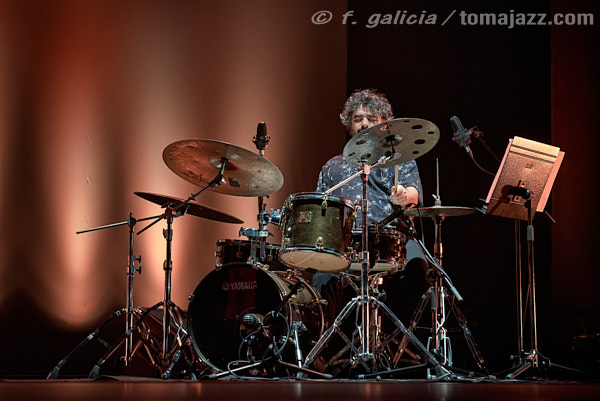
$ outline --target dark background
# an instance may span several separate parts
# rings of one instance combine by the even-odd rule
[[[267,112],[269,103],[248,121],[280,119],[284,122],[268,126],[275,142],[268,151],[287,179],[285,187],[269,202],[276,209],[290,193],[311,191],[321,164],[343,148],[344,129],[335,121],[346,95],[359,88],[377,88],[388,95],[397,117],[418,117],[438,124],[442,138],[433,150],[417,159],[423,183],[425,207],[433,205],[432,194],[436,193],[436,159],[440,170],[439,191],[443,205],[481,207],[494,177],[482,172],[453,141],[449,118],[456,114],[466,127],[478,126],[488,147],[501,159],[510,138],[518,136],[560,147],[566,154],[547,208],[557,224],[541,213],[535,216],[535,263],[539,350],[554,362],[590,371],[598,370],[599,299],[596,288],[600,279],[595,258],[597,216],[596,209],[598,171],[595,152],[598,147],[596,127],[598,77],[597,25],[581,27],[545,27],[461,26],[457,14],[445,27],[439,25],[453,9],[471,12],[589,12],[598,17],[598,5],[591,1],[559,1],[441,2],[353,1],[337,2],[334,25],[314,26],[309,17],[318,10],[333,8],[325,2],[316,1],[301,7],[259,2],[256,21],[273,23],[276,29],[265,36],[262,24],[260,40],[271,43],[285,38],[283,46],[262,51],[286,60],[281,51],[296,55],[318,80],[294,73],[286,78],[299,84],[296,94],[272,90],[269,78],[261,82],[275,103],[289,95],[297,101],[276,118]],[[515,262],[515,221],[500,217],[476,214],[446,219],[443,224],[444,266],[464,299],[462,307],[484,357],[493,373],[509,368],[517,351],[517,316]],[[17,245],[12,240],[4,255],[6,297],[0,303],[2,377],[42,377],[92,329],[123,304],[122,280],[118,292],[104,299],[93,318],[70,327],[53,317],[62,315],[59,309],[49,314],[30,289],[22,291],[36,268],[24,269],[19,265],[40,263],[45,270],[60,262],[23,256],[36,251],[36,247]],[[3,217],[12,224],[35,221],[41,215],[36,204],[14,194],[33,194],[24,189],[17,161],[3,175],[13,177],[4,189]],[[26,158],[27,136],[38,129],[28,125],[27,105],[40,94],[20,81],[22,100],[9,110],[17,130],[6,130],[11,143]],[[438,15],[438,25],[381,25],[371,28],[364,26],[370,14],[394,14],[398,10],[419,14],[424,10]],[[471,146],[478,163],[494,173],[499,165],[482,144],[474,141]],[[205,10],[190,6],[197,18],[184,19],[185,11],[153,14],[158,22],[164,17],[196,27]],[[92,221],[91,226],[121,219],[130,205],[122,200],[120,206]],[[469,365],[469,354],[459,333],[453,335],[457,364]],[[223,138],[218,129],[209,135],[175,133],[154,150],[157,155],[166,144],[187,136]],[[433,222],[423,219],[422,228],[428,249],[433,250]],[[191,288],[210,270],[210,241],[203,260],[204,269],[192,279]],[[341,25],[341,13],[353,9],[355,24]],[[139,189],[118,180],[117,192],[129,194]],[[166,9],[139,4],[128,7],[132,19],[138,9]],[[226,139],[254,151],[249,130],[244,142]],[[199,95],[199,110],[204,102],[217,110],[214,94],[210,100]],[[261,103],[261,93],[252,92],[246,104]],[[306,47],[287,46],[286,39],[300,40]],[[197,41],[198,49],[215,42],[205,37]],[[297,25],[286,23],[285,16],[295,14]],[[160,290],[139,303],[150,305],[146,300],[160,298]],[[526,246],[523,240],[523,269],[527,269]],[[20,22],[32,21],[27,13],[20,12]],[[121,245],[115,258],[121,260],[126,249]],[[276,141],[290,143],[289,148],[276,148]],[[180,259],[195,259],[198,255],[182,253]],[[217,58],[220,49],[217,45],[208,54]],[[397,310],[410,309],[409,305],[390,305]],[[185,291],[181,291],[179,305],[184,307]],[[43,52],[44,46],[38,45],[30,52]],[[128,25],[128,16],[121,16],[121,25]],[[331,67],[334,62],[344,67],[337,71]],[[233,18],[237,9],[225,7]],[[251,39],[238,36],[241,44]],[[276,72],[290,67],[274,66]],[[8,281],[21,283],[9,288]],[[526,336],[525,351],[531,348]],[[67,1],[62,9],[71,9]]]

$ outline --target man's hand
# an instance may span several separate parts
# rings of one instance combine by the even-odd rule
[[[405,187],[401,185],[391,187],[390,201],[394,204],[404,207],[410,204],[418,204],[419,199],[419,195],[418,190],[414,187]]]

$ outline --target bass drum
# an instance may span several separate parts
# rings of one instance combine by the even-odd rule
[[[257,324],[256,317],[262,324],[266,315],[278,308],[283,299],[299,281],[298,277],[281,272],[274,272],[244,263],[232,263],[212,271],[201,281],[190,298],[188,313],[188,329],[195,352],[208,366],[221,371],[228,371],[230,362],[248,359],[248,348],[242,339],[252,332],[246,327]],[[325,326],[323,312],[319,294],[304,281],[297,292],[281,310],[286,322],[281,332],[285,336],[283,358],[294,364],[294,344],[288,340],[288,335],[292,335],[291,329],[294,322],[300,323],[298,331],[300,349],[305,356],[321,336]],[[262,351],[255,351],[253,356],[259,361],[262,356]]]

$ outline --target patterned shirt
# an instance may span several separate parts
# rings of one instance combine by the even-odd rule
[[[394,212],[399,206],[392,204],[389,198],[395,179],[395,166],[372,169],[368,177],[367,193],[368,203],[368,222],[369,226],[381,221]],[[338,155],[329,160],[320,170],[316,192],[323,192],[356,173],[358,169],[350,165],[344,160],[342,155]],[[416,162],[412,160],[407,162],[399,164],[398,184],[406,187],[413,186],[419,191],[419,203],[422,204],[422,186]],[[362,193],[362,181],[360,176],[333,191],[332,194],[360,204]],[[355,227],[360,228],[362,224],[362,217],[360,212],[357,208],[357,216],[355,222]]]

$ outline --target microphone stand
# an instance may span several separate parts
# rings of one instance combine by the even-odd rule
[[[133,303],[133,284],[135,272],[142,272],[141,262],[142,256],[134,257],[134,228],[137,222],[154,219],[159,216],[153,216],[140,219],[135,219],[130,212],[129,217],[126,221],[101,226],[85,230],[77,231],[76,234],[80,234],[128,225],[129,229],[129,244],[127,274],[128,280],[127,288],[126,307],[115,312],[91,333],[60,361],[46,378],[49,379],[57,379],[61,368],[78,352],[88,343],[94,338],[106,347],[116,351],[122,342],[118,342],[117,345],[112,347],[103,339],[99,335],[104,326],[108,324],[113,319],[125,313],[126,326],[124,335],[125,337],[125,350],[122,359],[125,366],[128,366],[132,359],[134,353],[133,344],[133,330],[137,327],[138,323],[133,323],[137,315]],[[140,268],[135,267],[136,262],[140,263]],[[140,317],[139,321],[143,320]]]
[[[510,373],[505,376],[508,381],[516,378],[530,369],[542,374],[551,369],[598,381],[598,377],[589,373],[551,362],[549,358],[542,355],[538,349],[537,307],[536,298],[535,266],[534,259],[534,237],[533,214],[531,200],[531,192],[523,188],[518,188],[524,190],[518,194],[525,200],[524,206],[527,208],[527,250],[528,272],[528,290],[530,294],[528,298],[528,302],[530,330],[530,343],[531,347],[528,353],[521,350],[519,354],[519,363],[511,369]],[[521,348],[523,344],[522,336],[519,339]],[[526,356],[522,360],[522,354]],[[522,322],[520,328],[522,331]]]
[[[239,372],[256,368],[264,368],[269,366],[273,363],[276,366],[283,367],[297,372],[301,378],[303,374],[316,376],[325,379],[333,379],[332,375],[319,372],[301,366],[301,359],[300,355],[297,331],[298,328],[294,321],[293,325],[295,344],[296,342],[296,352],[299,365],[290,364],[281,359],[281,351],[285,345],[280,349],[275,345],[277,342],[275,333],[271,333],[271,342],[268,347],[266,352],[261,361],[222,372],[208,376],[209,379],[217,379],[231,374],[235,374]],[[269,330],[270,326],[266,325],[271,319],[276,317],[280,312],[290,301],[304,283],[304,279],[300,278],[275,309],[267,314],[264,319],[263,326]],[[289,337],[289,330],[286,336]]]
[[[517,311],[517,347],[518,351],[516,356],[511,356],[511,359],[516,359],[520,365],[523,361],[524,347],[523,309],[522,268],[521,221],[516,217],[514,220],[515,234],[515,256]],[[478,168],[488,174],[494,176],[494,174],[486,170],[479,165],[475,159],[469,145],[471,141],[470,136],[472,133],[479,141],[493,158],[500,164],[501,160],[492,150],[483,139],[483,133],[475,127],[468,130],[456,130],[452,140],[457,143],[460,147],[464,147],[468,155]],[[452,118],[451,119],[451,125],[455,128]],[[485,215],[485,210],[481,210]],[[555,220],[549,215],[550,219]],[[487,208],[486,204],[483,209]]]
[[[249,237],[251,240],[251,250],[250,263],[254,265],[258,265],[266,259],[266,239],[269,235],[267,225],[270,217],[266,211],[266,205],[264,201],[264,196],[258,196],[258,212],[257,219],[259,224],[258,237],[258,256],[256,250],[256,238],[250,234]],[[253,137],[253,141],[261,157],[264,157],[264,151],[272,138],[267,135],[267,128],[265,122],[259,122],[257,126],[257,135]]]

